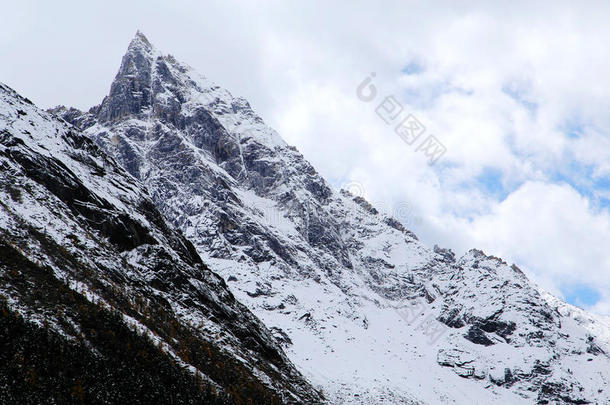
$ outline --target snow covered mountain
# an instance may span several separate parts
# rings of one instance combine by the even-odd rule
[[[511,404],[610,403],[610,320],[585,313],[539,290],[518,268],[474,249],[458,259],[450,250],[427,247],[397,221],[381,213],[363,199],[343,191],[335,192],[295,148],[288,145],[251,110],[246,100],[235,97],[189,67],[156,50],[140,32],[131,42],[108,94],[100,104],[86,112],[60,106],[51,111],[81,129],[148,188],[159,211],[193,243],[206,264],[225,279],[232,293],[267,325],[290,358],[311,382],[322,389],[331,403],[387,404],[404,403]]]
[[[319,403],[320,395],[303,379],[259,320],[234,298],[223,280],[203,263],[192,244],[165,222],[145,188],[94,143],[70,125],[39,109],[0,83],[0,346],[0,404],[85,403],[221,403]]]

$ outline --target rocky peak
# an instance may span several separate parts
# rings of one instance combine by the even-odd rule
[[[98,112],[98,118],[103,122],[116,120],[129,114],[138,114],[152,105],[152,79],[153,63],[159,55],[144,35],[139,30],[129,45],[127,52],[123,57],[120,68],[111,86],[110,93],[103,101]]]
[[[564,396],[575,400],[601,397],[596,387],[608,384],[602,370],[607,369],[608,359],[604,354],[592,355],[582,379],[573,377],[567,362],[581,363],[588,344],[589,324],[581,326],[556,311],[521,272],[501,260],[474,249],[459,259],[448,249],[426,247],[398,221],[388,217],[361,198],[333,191],[302,155],[288,145],[252,111],[248,104],[170,57],[150,51],[138,39],[133,56],[126,55],[110,95],[103,102],[98,123],[85,132],[150,188],[155,204],[192,241],[204,259],[226,279],[233,293],[265,321],[284,344],[294,342],[287,350],[294,361],[338,403],[351,403],[345,399],[358,397],[352,403],[441,403],[451,397],[455,403],[525,403],[539,396],[543,402]],[[136,104],[132,96],[133,76],[145,72],[149,71],[150,104]],[[463,379],[482,380],[462,393]],[[139,69],[136,62],[139,55],[154,55]],[[556,348],[568,333],[574,338],[564,348]],[[111,120],[103,121],[107,110],[117,112]],[[601,339],[600,348],[608,354],[607,340]],[[424,382],[418,369],[431,371]],[[413,367],[394,369],[387,366],[409,364]],[[564,385],[548,392],[558,380]],[[570,392],[573,385],[587,391]],[[434,381],[427,393],[419,391]],[[362,375],[364,363],[371,374]]]
[[[141,31],[137,30],[137,31],[134,37],[130,43],[129,48],[130,51],[138,49],[143,49],[151,53],[154,49],[153,45],[152,45],[146,37]]]

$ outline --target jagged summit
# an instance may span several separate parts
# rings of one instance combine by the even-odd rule
[[[141,32],[137,31],[136,35],[130,43],[126,53],[123,57],[120,68],[111,86],[110,92],[100,106],[97,115],[101,121],[111,121],[127,114],[138,114],[152,105],[153,85],[152,77],[155,60],[159,56],[149,41]]]
[[[272,148],[287,145],[274,131],[270,131],[253,111],[246,100],[232,95],[185,64],[179,62],[170,55],[164,55],[155,48],[139,30],[128,47],[108,95],[99,106],[90,111],[99,122],[111,122],[123,118],[137,118],[143,121],[156,119],[182,129],[193,120],[206,120],[209,131],[218,132],[210,147],[218,147],[225,152],[231,152],[236,145],[236,138],[245,133],[260,143]],[[210,112],[214,112],[214,117],[210,117]]]
[[[155,204],[195,245],[205,262],[224,277],[235,296],[246,304],[269,326],[290,357],[313,382],[323,387],[333,403],[387,404],[404,403],[603,403],[607,396],[610,341],[610,328],[603,319],[584,314],[542,292],[521,273],[502,261],[474,249],[458,259],[450,250],[427,247],[395,219],[386,216],[358,197],[334,191],[296,149],[289,146],[246,103],[174,59],[137,51],[125,57],[111,91],[100,107],[80,116],[65,115],[150,188]]]
[[[151,51],[155,48],[153,46],[144,34],[139,30],[137,30],[136,33],[129,46],[129,50],[132,50],[140,48],[146,49]]]

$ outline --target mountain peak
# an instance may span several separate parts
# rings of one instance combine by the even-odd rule
[[[143,50],[149,52],[153,51],[154,47],[143,33],[139,30],[137,30],[136,34],[130,43],[128,49],[128,53],[132,51]]]
[[[136,32],[134,39],[140,39],[150,44],[150,43],[144,34],[138,29]]]
[[[348,194],[337,194],[305,159],[257,116],[244,100],[235,97],[185,65],[153,50],[148,58],[146,43],[139,38],[128,53],[96,124],[89,125],[85,132],[148,187],[156,205],[194,244],[203,261],[223,275],[233,295],[264,320],[298,366],[329,394],[330,403],[606,403],[599,388],[610,386],[607,375],[610,364],[610,338],[598,319],[581,320],[556,300],[552,305],[524,275],[499,259],[473,249],[459,259],[448,249],[427,247],[394,219]],[[104,122],[106,112],[113,118]]]
[[[142,120],[159,119],[165,123],[170,123],[178,128],[183,127],[185,120],[196,110],[199,117],[207,115],[205,128],[215,132],[217,137],[225,137],[229,134],[242,134],[249,139],[254,139],[272,149],[285,146],[285,142],[277,133],[266,126],[260,117],[256,115],[246,100],[239,97],[233,97],[230,92],[222,88],[171,56],[163,53],[153,46],[142,32],[138,30],[129,45],[108,95],[92,112],[102,124],[132,118]],[[217,146],[219,139],[215,138],[213,144]],[[236,170],[242,174],[241,165]]]
[[[111,121],[129,114],[139,114],[144,108],[152,106],[152,72],[154,62],[159,54],[142,32],[138,30],[129,45],[126,53],[122,59],[120,68],[111,86],[110,93],[102,102],[98,115],[101,121]]]

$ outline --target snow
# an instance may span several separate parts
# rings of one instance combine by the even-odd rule
[[[610,386],[607,375],[610,364],[608,355],[593,356],[586,352],[588,335],[610,354],[610,322],[569,306],[543,292],[508,264],[473,250],[454,262],[419,242],[410,232],[394,228],[385,213],[374,213],[347,195],[333,191],[311,192],[330,188],[302,156],[292,149],[241,100],[184,65],[155,51],[148,57],[164,59],[173,77],[172,83],[159,82],[159,91],[152,97],[156,107],[171,105],[177,93],[184,97],[177,114],[186,121],[205,111],[221,125],[228,139],[238,144],[240,172],[230,172],[228,162],[217,162],[211,151],[195,142],[194,136],[212,136],[206,132],[178,128],[149,111],[113,122],[93,125],[86,132],[119,160],[122,155],[115,138],[129,145],[141,160],[141,180],[149,187],[163,213],[194,243],[206,264],[225,279],[234,295],[270,328],[280,328],[293,342],[284,347],[288,357],[316,385],[322,387],[332,404],[456,403],[460,404],[535,403],[544,383],[556,381],[566,385],[566,395],[581,396],[600,402],[607,398],[597,389]],[[465,338],[473,324],[498,321],[515,328],[510,333],[488,332],[484,334],[493,344],[484,347]],[[246,170],[245,153],[251,153],[280,179],[261,185],[252,179],[261,173]],[[165,139],[151,139],[151,128],[161,128],[160,133],[180,139],[180,145],[160,157],[156,156]],[[453,312],[469,322],[453,329],[436,320]],[[400,311],[424,301],[424,312],[410,323]],[[198,323],[197,315],[178,305],[174,310],[184,318]],[[197,168],[199,175],[185,183],[180,181],[185,170]],[[218,228],[221,214],[230,219],[231,229],[224,231]],[[310,232],[317,221],[325,240],[316,244],[316,232]],[[429,328],[441,328],[442,336],[431,342]],[[128,134],[136,127],[146,132],[145,140]],[[170,165],[165,161],[180,156],[185,165]],[[537,364],[548,365],[549,375],[535,371]],[[505,382],[506,368],[520,380]],[[161,80],[153,68],[152,80]],[[136,264],[142,257],[128,258]]]
[[[225,322],[236,322],[254,326],[253,335],[262,327],[250,313],[227,298],[231,295],[216,275],[199,266],[192,266],[180,258],[173,245],[182,242],[173,231],[166,229],[157,222],[149,223],[139,207],[142,202],[152,203],[146,190],[113,160],[92,145],[72,146],[82,140],[76,129],[37,109],[6,87],[0,85],[0,140],[3,152],[9,148],[11,153],[0,153],[0,236],[31,261],[52,270],[59,281],[91,302],[113,308],[87,282],[101,283],[111,289],[120,288],[122,296],[130,299],[143,294],[154,295],[170,305],[178,320],[185,325],[191,325],[202,337],[233,358],[244,363],[262,381],[270,382],[269,377],[258,368],[259,354],[247,349]],[[141,244],[137,248],[120,252],[115,245],[101,237],[97,231],[87,226],[88,221],[70,208],[51,191],[52,180],[35,182],[36,176],[24,173],[24,167],[11,157],[20,154],[32,161],[40,161],[42,155],[61,168],[62,181],[80,184],[98,197],[94,208],[108,219],[118,215],[129,216],[148,230],[156,242],[152,245]],[[0,292],[9,299],[9,304],[24,315],[25,319],[40,324],[49,323],[50,327],[69,339],[62,323],[56,321],[54,314],[32,309],[27,300],[17,295],[11,285],[1,285]],[[154,289],[149,283],[155,275],[153,269],[168,267],[180,277],[189,276],[189,286],[171,288],[167,291]],[[180,360],[171,347],[135,318],[122,313],[123,318],[128,326],[158,342],[167,353],[194,373],[200,373],[196,369]],[[222,313],[230,317],[230,321],[220,321],[210,316],[203,306],[190,306],[183,303],[199,299],[202,295],[219,306]],[[67,265],[63,254],[56,254],[48,242],[55,242],[62,253],[71,255]],[[52,177],[58,175],[42,168],[43,173]],[[38,230],[43,237],[35,236],[31,228]],[[97,167],[103,167],[103,173],[98,172]],[[74,201],[75,205],[88,203]],[[13,193],[9,185],[19,192]]]

